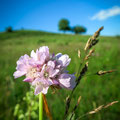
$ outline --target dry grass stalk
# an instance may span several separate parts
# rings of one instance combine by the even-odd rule
[[[91,74],[87,74],[86,76],[97,75],[101,76],[107,74],[117,71],[115,70],[111,70],[105,71],[101,70],[99,71]]]
[[[82,57],[81,56],[81,53],[79,49],[78,51],[78,58]]]
[[[77,101],[77,103],[74,107],[72,111],[72,113],[70,119],[71,120],[72,120],[73,114],[74,116],[75,111],[77,108],[81,100],[81,96],[80,95]]]
[[[72,97],[73,94],[76,88],[80,82],[80,81],[87,71],[88,67],[88,62],[86,62],[86,63],[82,69],[78,78],[76,82],[76,85],[72,91],[69,97],[67,97],[66,106],[64,117],[65,120],[66,118],[66,117],[68,114],[69,110]]]
[[[92,114],[96,113],[102,109],[104,105],[102,105],[98,107],[92,111],[88,112],[88,114]]]
[[[96,108],[93,110],[89,112],[88,112],[85,114],[76,119],[76,120],[80,120],[81,118],[89,115],[94,114],[102,110],[103,109],[107,108],[113,105],[114,104],[118,103],[120,101],[114,101],[110,103],[109,103],[106,105],[101,105]]]
[[[77,102],[77,106],[79,104],[81,100],[81,96],[80,95]]]
[[[101,30],[103,30],[103,27],[102,27],[98,29],[99,30],[95,32],[93,36],[89,38],[84,49],[86,51],[91,48],[92,48],[92,46],[96,45],[96,44],[98,41],[98,39],[97,39],[100,34]]]
[[[115,72],[115,70],[112,70],[106,71],[101,70],[96,73],[98,75],[103,75],[109,73]]]
[[[116,103],[120,102],[118,101],[114,101],[110,103],[109,103],[106,105],[101,105],[92,111],[88,112],[88,114],[92,114],[96,113],[101,110],[109,107]]]
[[[81,71],[79,76],[76,82],[76,86],[75,89],[77,87],[80,81],[87,71],[88,69],[88,62],[86,62],[86,63]]]
[[[65,111],[64,118],[65,120],[68,113],[70,105],[71,99],[71,97],[69,95],[66,99],[66,106]]]
[[[95,49],[93,49],[89,51],[88,55],[86,55],[85,60],[88,60],[93,53],[94,53]]]
[[[81,62],[79,67],[76,81],[76,85],[72,91],[69,97],[67,97],[66,102],[66,107],[64,117],[65,120],[68,115],[69,110],[71,102],[72,97],[75,90],[79,84],[81,80],[86,73],[88,69],[88,62],[85,61],[90,59],[88,58],[91,56],[94,51],[94,49],[92,50],[89,49],[93,47],[93,46],[97,44],[98,40],[99,39],[97,39],[100,34],[101,30],[104,28],[102,27],[98,29],[99,30],[95,32],[93,36],[89,38],[84,49],[87,55],[85,55],[85,56],[82,60],[82,62]],[[106,106],[103,105],[101,106],[100,106],[94,110],[87,113],[83,115],[83,117],[89,114],[91,114],[95,113],[99,111],[104,107]],[[95,75],[102,75],[107,73],[111,73],[113,71],[101,71],[100,73],[100,71],[94,74]],[[73,109],[71,117],[71,120],[77,107],[80,101],[80,98],[79,98],[77,103]],[[78,55],[79,59],[81,57],[81,53],[79,49],[78,51]],[[88,54],[88,50],[90,50],[89,52]]]
[[[43,94],[42,93],[44,105],[44,109],[48,118],[50,119],[48,120],[52,120],[52,116],[49,108],[48,105],[46,98],[47,97]]]
[[[120,101],[114,101],[110,103],[105,106],[104,107],[104,108],[108,108],[108,107],[113,105],[114,104],[118,103]]]

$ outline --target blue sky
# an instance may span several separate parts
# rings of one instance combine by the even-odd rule
[[[104,26],[105,28],[103,32],[102,31],[102,35],[116,35],[120,34],[120,0],[0,0],[0,31],[4,31],[7,26],[12,26],[14,30],[23,28],[26,29],[41,30],[53,32],[59,32],[58,29],[58,22],[61,18],[65,18],[69,20],[71,26],[78,25],[82,25],[86,27],[87,29],[87,33],[85,34],[93,34],[100,26]]]

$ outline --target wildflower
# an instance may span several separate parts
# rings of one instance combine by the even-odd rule
[[[29,56],[25,54],[25,55],[20,57],[20,58],[17,62],[16,72],[14,73],[14,77],[17,78],[22,76],[26,76],[26,78],[22,81],[27,82],[28,82],[33,86],[35,86],[35,95],[39,94],[41,92],[44,94],[46,94],[50,86],[58,86],[62,88],[73,89],[75,86],[76,85],[75,80],[75,75],[73,74],[68,74],[68,72],[66,69],[69,64],[71,60],[68,55],[62,55],[62,53],[58,53],[57,55],[52,55],[49,53],[49,49],[47,46],[43,46],[36,50],[36,52],[33,51],[33,49],[29,58]]]

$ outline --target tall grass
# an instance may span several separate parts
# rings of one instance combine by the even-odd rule
[[[72,73],[77,71],[79,66],[80,60],[76,55],[79,48],[82,54],[84,47],[89,37],[89,36],[74,35],[54,34],[45,33],[28,31],[18,31],[14,33],[0,33],[0,99],[0,119],[6,120],[11,119],[17,119],[13,114],[14,109],[16,104],[19,103],[21,106],[24,102],[23,97],[25,96],[27,91],[29,91],[29,85],[26,86],[26,83],[22,82],[23,78],[20,78],[16,80],[13,77],[13,73],[15,70],[16,62],[20,56],[26,53],[30,53],[31,50],[39,47],[45,45],[49,46],[51,51],[56,53],[60,52],[68,54],[72,58],[71,64],[68,69]],[[89,74],[86,73],[86,77],[83,78],[80,84],[74,92],[78,93],[73,95],[72,103],[70,110],[75,106],[78,96],[82,96],[82,101],[81,99],[80,104],[76,110],[75,118],[76,118],[85,113],[102,104],[108,103],[112,101],[120,99],[119,91],[120,81],[119,72],[116,72],[109,75],[107,74],[101,77],[97,76],[91,76],[90,74],[94,73],[100,70],[109,70],[113,68],[117,69],[119,71],[120,63],[119,64],[120,56],[120,38],[116,37],[102,36],[99,43],[96,48],[94,55],[94,60],[92,57],[89,61],[89,66],[88,70]],[[65,109],[64,104],[65,106],[65,98],[69,95],[70,91],[62,90],[57,92],[53,95],[51,94],[47,94],[47,98],[48,102],[50,108],[54,119],[61,120],[63,117]],[[120,110],[119,109],[118,105],[115,105],[108,109],[101,111],[97,114],[83,118],[83,119],[91,120],[95,119],[98,120],[105,119],[109,119],[113,120],[115,119],[119,119]],[[51,90],[48,91],[51,93]]]

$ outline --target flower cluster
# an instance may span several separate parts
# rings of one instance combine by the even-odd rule
[[[35,95],[39,94],[41,92],[44,94],[46,94],[50,86],[57,86],[62,88],[73,89],[75,86],[76,85],[75,80],[75,75],[73,74],[68,74],[68,72],[66,69],[69,64],[71,60],[68,55],[62,55],[61,53],[55,54],[57,55],[52,55],[49,53],[49,49],[47,46],[43,46],[36,50],[36,52],[35,53],[32,49],[31,55],[29,57],[26,53],[23,57],[22,55],[17,62],[16,72],[14,73],[14,77],[17,78],[22,76],[24,75],[27,77],[22,81],[27,82],[28,82],[33,86],[35,86]]]

